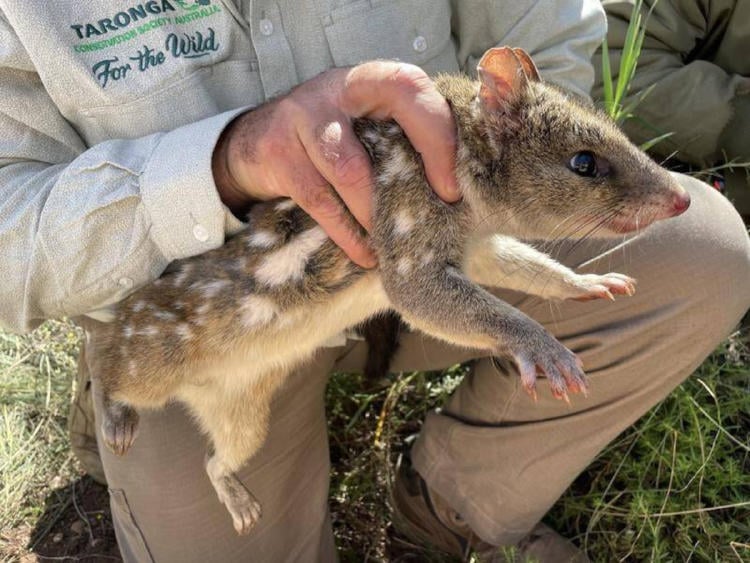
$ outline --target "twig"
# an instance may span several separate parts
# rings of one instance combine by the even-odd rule
[[[90,523],[88,519],[85,515],[79,508],[76,499],[75,482],[74,480],[71,484],[73,504],[76,511],[78,515],[85,523],[87,527],[89,534],[90,540],[90,544],[93,544],[94,540],[93,532]]]

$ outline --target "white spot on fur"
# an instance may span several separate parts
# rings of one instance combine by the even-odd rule
[[[252,296],[247,298],[240,308],[241,318],[241,322],[245,328],[254,328],[269,323],[278,314],[278,310],[274,302],[267,298],[259,296]]]
[[[259,282],[269,286],[278,286],[293,280],[298,280],[302,278],[305,267],[311,257],[324,243],[329,238],[321,228],[317,226],[302,233],[282,247],[272,252],[263,258],[256,270],[255,274]]]
[[[401,149],[397,149],[392,152],[391,158],[386,161],[383,171],[378,178],[381,183],[390,184],[402,181],[412,175],[414,166],[412,159]]]
[[[407,275],[411,272],[413,265],[411,258],[403,257],[398,261],[397,266],[397,272],[403,276]]]
[[[133,327],[129,325],[124,328],[123,334],[125,338],[129,339],[133,336],[134,332]]]
[[[192,331],[189,324],[186,323],[182,323],[177,326],[176,331],[179,336],[184,340],[190,340],[193,336]]]
[[[193,267],[189,265],[185,265],[174,278],[173,282],[174,286],[178,287],[183,285],[190,275]]]
[[[380,136],[374,131],[369,129],[364,131],[363,136],[364,140],[368,141],[371,144],[376,144],[380,142]]]
[[[412,229],[414,227],[415,221],[410,212],[405,210],[401,210],[395,215],[394,222],[394,234],[397,236],[402,236],[408,234]]]
[[[201,316],[207,314],[210,310],[212,306],[210,302],[204,302],[196,309],[196,313]]]
[[[275,233],[267,231],[256,231],[248,238],[248,246],[254,248],[271,248],[280,241],[279,236]]]
[[[278,211],[288,211],[298,206],[292,199],[285,199],[277,204],[276,203],[275,210]]]
[[[421,258],[420,262],[422,266],[425,266],[432,263],[435,257],[435,253],[433,250],[429,250],[429,251],[423,254]]]
[[[155,317],[161,320],[168,321],[175,321],[177,318],[175,314],[168,311],[156,311],[154,314]]]
[[[128,371],[129,375],[133,377],[137,375],[137,365],[134,359],[130,359],[128,363]]]
[[[137,332],[138,335],[143,336],[147,336],[151,337],[159,335],[159,331],[157,327],[153,326],[149,326]]]
[[[200,290],[203,297],[210,300],[232,284],[227,280],[215,280],[210,282],[205,283],[200,286]]]
[[[144,301],[139,301],[132,306],[132,311],[137,313],[142,311],[145,308],[146,304]]]

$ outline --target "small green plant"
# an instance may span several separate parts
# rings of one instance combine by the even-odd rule
[[[619,125],[634,116],[633,112],[637,106],[650,92],[652,88],[648,88],[638,94],[625,103],[633,80],[645,37],[646,29],[646,24],[657,1],[656,0],[644,17],[643,10],[643,0],[635,0],[633,6],[619,63],[617,78],[613,78],[608,44],[606,36],[601,47],[602,62],[603,102],[606,113]],[[665,133],[647,141],[639,147],[644,151],[649,149],[659,142],[669,137],[673,133]]]
[[[603,101],[605,110],[610,117],[620,124],[632,116],[632,111],[640,98],[631,101],[627,106],[623,106],[623,102],[628,92],[636,70],[646,32],[645,23],[642,12],[643,0],[636,0],[633,6],[619,65],[619,71],[616,79],[613,78],[610,59],[608,42],[606,36],[602,45],[602,63]]]

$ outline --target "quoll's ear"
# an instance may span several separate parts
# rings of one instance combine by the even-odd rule
[[[501,47],[488,50],[479,61],[477,69],[481,85],[479,96],[483,106],[488,109],[496,111],[505,109],[527,86],[530,81],[540,81],[539,73],[529,55],[521,49],[513,49],[509,47]]]
[[[523,48],[513,48],[513,52],[518,58],[522,66],[524,73],[529,80],[532,81],[540,82],[541,80],[538,69],[528,53]]]

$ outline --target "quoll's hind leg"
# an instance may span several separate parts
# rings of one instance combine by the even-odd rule
[[[135,409],[123,403],[113,400],[105,394],[103,404],[104,408],[102,418],[103,418],[101,428],[104,441],[108,448],[115,454],[119,456],[125,455],[130,448],[137,437],[139,417]]]
[[[252,381],[244,388],[237,388],[236,382],[243,378],[238,374],[226,373],[219,379],[214,379],[210,389],[203,387],[183,393],[180,398],[187,404],[211,439],[212,451],[207,455],[206,470],[219,498],[231,515],[235,529],[240,535],[249,533],[261,517],[261,504],[235,474],[262,446],[267,436],[271,401],[275,391],[285,378],[285,374],[267,374]],[[234,387],[227,386],[234,381]]]

